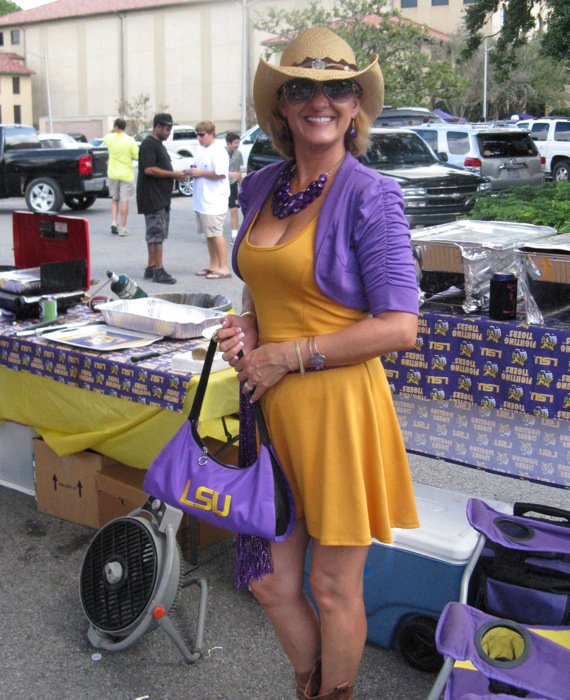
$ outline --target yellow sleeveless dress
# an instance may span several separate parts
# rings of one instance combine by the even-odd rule
[[[292,488],[298,518],[305,517],[309,534],[324,545],[369,546],[372,537],[384,542],[392,542],[391,527],[415,528],[418,522],[407,458],[384,369],[379,358],[351,366],[308,372],[302,377],[297,373],[288,374],[265,393],[261,400],[271,439]],[[316,218],[295,238],[281,245],[262,247],[251,244],[247,233],[238,252],[239,268],[254,298],[260,334],[259,344],[320,335],[344,328],[366,318],[368,314],[339,305],[323,294],[315,283],[313,258]]]

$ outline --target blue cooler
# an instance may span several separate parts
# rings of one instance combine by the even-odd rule
[[[364,597],[368,626],[367,641],[388,648],[398,648],[410,664],[421,670],[434,671],[441,665],[441,658],[435,647],[435,630],[440,613],[448,602],[458,600],[462,575],[476,544],[478,535],[466,519],[466,508],[469,495],[415,483],[414,488],[421,527],[414,529],[393,528],[394,543],[390,545],[373,540],[364,571]],[[496,510],[512,513],[512,506],[494,501],[488,501]],[[308,578],[310,559],[310,551],[305,566],[305,587],[310,596]]]

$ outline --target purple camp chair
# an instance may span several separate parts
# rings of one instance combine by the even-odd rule
[[[538,626],[531,628],[512,621],[493,617],[462,603],[450,602],[441,614],[436,632],[436,646],[445,657],[445,661],[427,700],[438,700],[445,688],[444,700],[504,700],[524,697],[530,700],[568,700],[570,687],[570,628],[557,628]]]
[[[467,507],[467,520],[480,534],[475,548],[462,577],[459,599],[461,604],[471,603],[475,608],[463,607],[473,611],[472,617],[479,614],[491,619],[503,618],[508,625],[528,625],[555,630],[557,634],[563,631],[570,637],[570,533],[568,511],[531,504],[515,504],[513,516],[496,511],[483,501],[470,498]],[[445,700],[503,699],[522,696],[496,689],[490,692],[484,676],[470,672],[467,677],[481,676],[473,689],[461,689],[461,693],[446,691]],[[465,670],[454,668],[455,658],[474,660],[469,656],[454,656],[438,646],[438,650],[447,657],[427,700],[437,700],[451,677],[465,674]],[[450,614],[450,619],[443,623],[443,612],[439,624],[453,625],[461,622],[461,626],[454,632],[465,646],[474,644],[473,630],[466,627],[459,614]],[[553,695],[543,691],[525,697],[550,699],[560,697],[570,698],[570,685],[566,685],[562,695]],[[570,653],[565,649],[565,665],[570,668]],[[524,517],[532,512],[539,517]]]

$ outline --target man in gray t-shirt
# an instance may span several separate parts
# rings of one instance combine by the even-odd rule
[[[229,176],[230,190],[229,203],[231,226],[231,244],[236,240],[239,223],[239,206],[238,199],[239,183],[242,179],[242,175],[241,168],[243,164],[243,154],[239,151],[240,139],[239,134],[233,132],[229,132],[226,136],[226,146],[229,156]]]

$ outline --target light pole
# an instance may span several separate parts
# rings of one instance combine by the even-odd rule
[[[487,120],[488,86],[488,50],[489,52],[487,41],[489,37],[485,37],[483,43],[484,55],[483,96],[483,121],[486,122]]]
[[[51,97],[49,76],[48,55],[46,51],[41,55],[25,49],[25,53],[44,59],[44,68],[45,74],[46,92],[47,106],[48,118],[49,132],[53,133],[52,111],[51,104]]]
[[[245,133],[247,126],[247,105],[248,89],[249,67],[249,7],[254,4],[257,0],[241,0],[242,12],[242,75],[241,98],[241,134]]]

